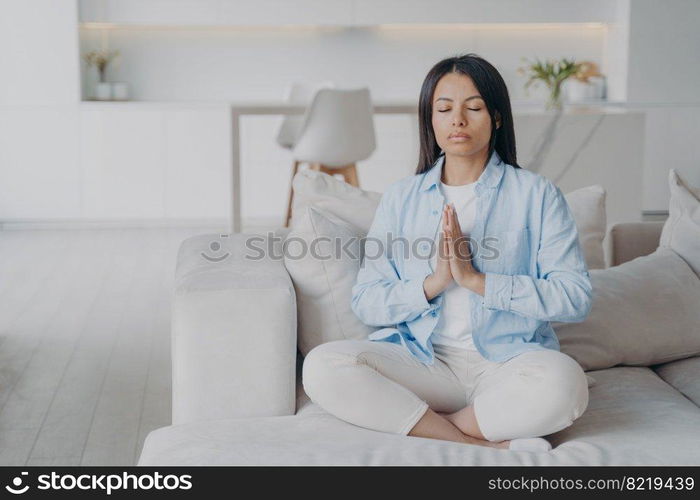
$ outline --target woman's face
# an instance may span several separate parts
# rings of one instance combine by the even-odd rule
[[[447,73],[439,80],[434,92],[432,106],[432,124],[437,143],[446,155],[467,156],[476,154],[488,147],[491,135],[491,120],[486,106],[471,78],[461,73]],[[500,120],[495,124],[500,127]]]

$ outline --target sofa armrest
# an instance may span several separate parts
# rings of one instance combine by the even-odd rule
[[[172,424],[204,420],[258,416],[292,415],[295,411],[296,351],[296,300],[293,286],[282,260],[256,249],[267,249],[267,239],[259,235],[235,234],[203,234],[190,237],[181,243],[177,259],[174,294],[171,313],[172,363]],[[280,256],[280,243],[275,243],[276,256]]]
[[[647,255],[652,253],[658,248],[662,229],[665,221],[644,221],[642,222],[631,222],[615,224],[611,229],[611,259],[610,266],[615,266],[631,260],[637,257]]]

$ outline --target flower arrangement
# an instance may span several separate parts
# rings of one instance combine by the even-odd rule
[[[584,61],[579,64],[578,71],[572,77],[583,83],[589,83],[589,79],[592,77],[599,77],[603,75],[599,72],[597,64],[591,61]]]
[[[87,53],[84,55],[84,59],[89,67],[95,66],[98,70],[99,76],[99,82],[105,82],[105,75],[107,67],[112,60],[119,55],[119,50],[111,51],[96,50]]]
[[[525,89],[527,89],[534,83],[543,82],[548,88],[550,92],[547,104],[547,109],[561,109],[562,105],[561,98],[561,87],[563,82],[567,79],[576,75],[581,75],[582,63],[578,63],[571,59],[564,58],[560,60],[551,60],[541,61],[538,59],[533,62],[529,62],[526,58],[522,58],[529,64],[517,69],[518,74],[530,77],[525,84]]]

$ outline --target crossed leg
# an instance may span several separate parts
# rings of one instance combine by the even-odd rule
[[[402,345],[368,340],[339,340],[322,344],[311,350],[304,359],[302,378],[304,388],[309,398],[330,413],[341,419],[359,426],[376,430],[506,449],[509,441],[489,441],[465,433],[438,412],[456,412],[467,404],[465,388],[445,362],[437,358],[432,366],[417,361]]]
[[[459,427],[450,417],[453,414],[437,412],[429,408],[423,416],[409,432],[410,436],[425,437],[455,441],[484,446],[504,449],[508,449],[510,445],[510,440],[505,440],[498,442],[494,442],[483,439],[464,431],[464,427]]]
[[[588,386],[585,374],[579,364],[569,356],[559,351],[548,349],[527,351],[499,364],[491,363],[476,379],[475,388],[468,405],[454,412],[446,412],[441,415],[466,434],[486,440],[529,438],[551,434],[570,426],[585,410],[588,404]]]

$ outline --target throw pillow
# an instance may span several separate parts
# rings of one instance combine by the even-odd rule
[[[654,253],[636,258],[620,265],[600,270],[591,270],[590,275],[593,288],[593,304],[589,315],[584,321],[576,323],[551,322],[560,343],[560,349],[575,359],[586,370],[603,369],[618,365],[647,366],[700,354],[700,279],[695,275],[686,262],[669,248],[658,248]]]
[[[577,226],[580,241],[588,269],[602,269],[606,267],[603,243],[607,230],[606,209],[606,190],[600,185],[593,185],[572,191],[564,195],[571,210]]]
[[[361,322],[351,309],[352,289],[360,267],[362,239],[367,232],[312,204],[306,206],[303,215],[297,212],[297,224],[290,231],[285,242],[284,263],[292,279],[298,302],[298,348],[304,356],[317,345],[334,340],[345,339],[366,339],[374,329]]]
[[[306,208],[312,204],[326,212],[336,216],[363,230],[365,234],[369,231],[377,206],[381,197],[381,193],[363,190],[338,179],[331,175],[309,169],[300,171],[294,176],[293,183],[294,194],[290,227],[293,228],[307,217]]]
[[[669,207],[669,216],[664,224],[660,238],[660,247],[670,248],[683,258],[700,278],[700,188],[691,188],[678,174],[674,168],[669,170],[669,185],[671,197]]]

